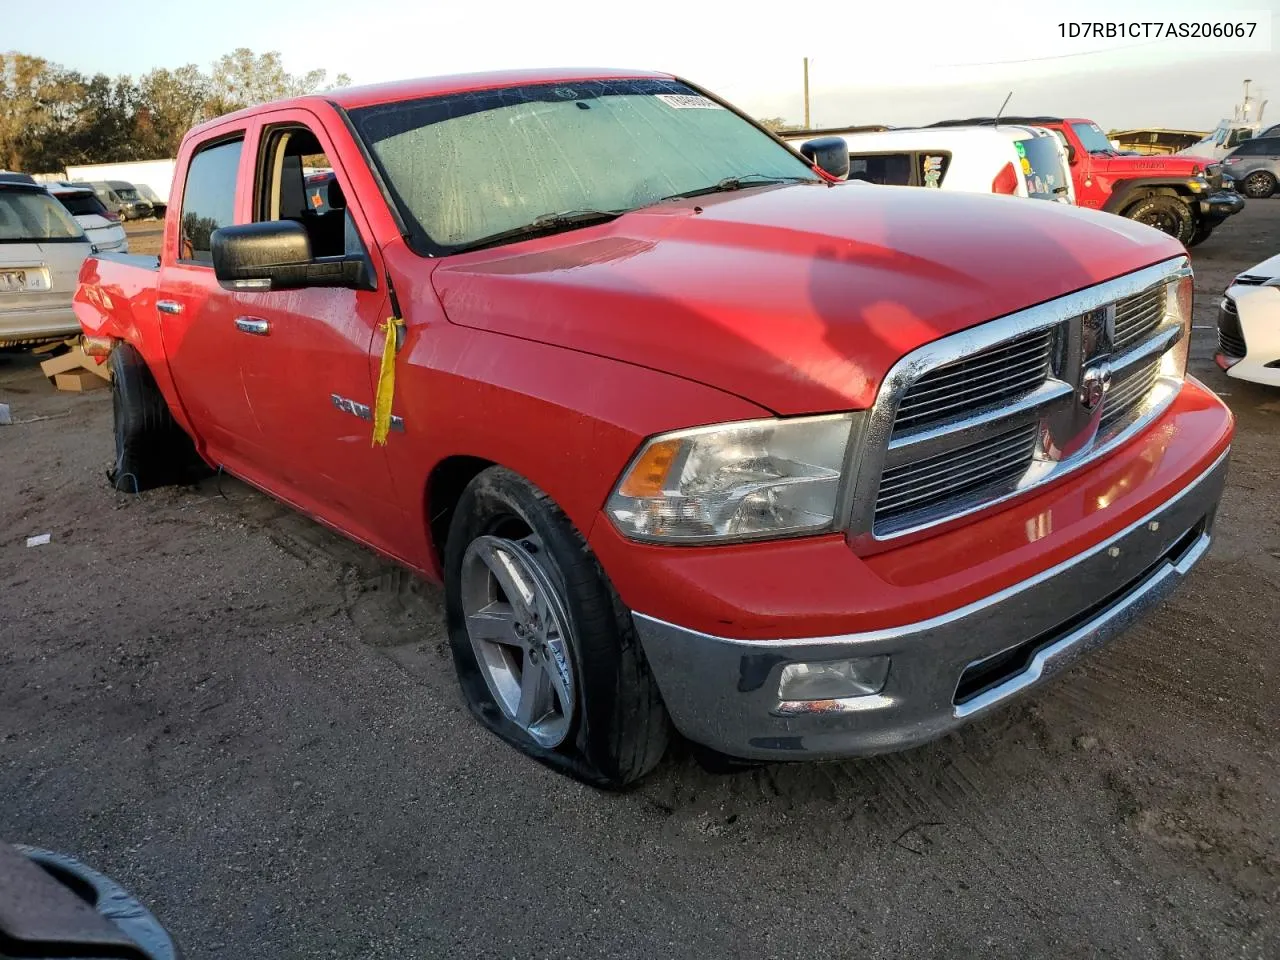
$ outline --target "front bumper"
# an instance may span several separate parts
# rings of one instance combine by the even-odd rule
[[[1273,287],[1233,285],[1220,302],[1217,327],[1218,348],[1214,356],[1217,366],[1233,378],[1271,386],[1280,386],[1280,290]]]
[[[1203,219],[1213,224],[1219,223],[1244,209],[1246,201],[1242,195],[1233,191],[1221,190],[1199,198],[1198,207],[1200,215]]]
[[[1209,468],[1164,505],[1100,543],[1023,582],[950,613],[905,626],[857,634],[799,639],[747,641],[711,636],[640,614],[633,615],[644,648],[675,726],[690,739],[732,756],[765,760],[827,759],[897,751],[930,741],[1039,684],[1125,630],[1176,587],[1207,550],[1226,475],[1228,456],[1225,452]],[[831,661],[887,655],[891,660],[886,684],[878,694],[838,700],[783,702],[777,697],[782,668],[789,663]]]

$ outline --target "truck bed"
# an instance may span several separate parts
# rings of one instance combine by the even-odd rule
[[[158,271],[160,263],[159,256],[152,254],[99,253],[94,255],[91,259],[107,261],[154,272]]]

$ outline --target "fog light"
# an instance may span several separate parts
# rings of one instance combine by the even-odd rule
[[[883,687],[888,673],[890,661],[888,655],[848,660],[814,663],[792,663],[783,667],[779,685],[779,699],[785,701],[844,699],[877,694]]]

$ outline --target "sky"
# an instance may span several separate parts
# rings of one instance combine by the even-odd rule
[[[1240,101],[1245,78],[1257,100],[1274,99],[1265,116],[1280,123],[1280,0],[1113,0],[1093,5],[991,2],[985,5],[919,0],[887,4],[789,5],[748,0],[646,5],[494,0],[467,3],[424,0],[307,0],[298,3],[228,0],[200,6],[166,0],[114,0],[104,21],[103,0],[59,0],[57,17],[11,17],[2,12],[21,0],[0,0],[0,48],[38,55],[83,72],[138,75],[156,67],[195,63],[206,69],[222,54],[240,46],[281,52],[286,68],[298,74],[319,66],[364,84],[409,77],[505,68],[603,66],[670,71],[701,84],[755,116],[803,121],[803,58],[810,58],[810,125],[907,124],[994,112],[1011,92],[1008,113],[1086,116],[1106,128],[1157,126],[1209,130]],[[1063,38],[1058,24],[1068,19],[1092,22],[1258,22],[1253,41]]]

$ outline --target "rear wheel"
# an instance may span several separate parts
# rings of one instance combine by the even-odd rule
[[[123,342],[111,351],[110,360],[115,448],[115,462],[107,477],[115,489],[134,493],[164,485],[193,482],[210,471],[200,459],[190,438],[173,419],[166,402],[144,360],[132,345]]]
[[[1175,238],[1185,245],[1190,245],[1195,227],[1194,219],[1187,205],[1175,196],[1163,195],[1152,195],[1131,206],[1124,214],[1129,218],[1153,227]]]
[[[629,614],[579,533],[546,494],[506,468],[492,467],[479,474],[464,491],[453,517],[445,548],[445,589],[448,630],[459,681],[470,709],[482,724],[521,751],[560,772],[600,787],[620,788],[639,779],[659,763],[669,739],[669,722]]]
[[[1277,185],[1277,178],[1272,174],[1266,171],[1257,171],[1245,177],[1242,187],[1242,192],[1248,197],[1254,199],[1264,199],[1269,197],[1275,192]]]

